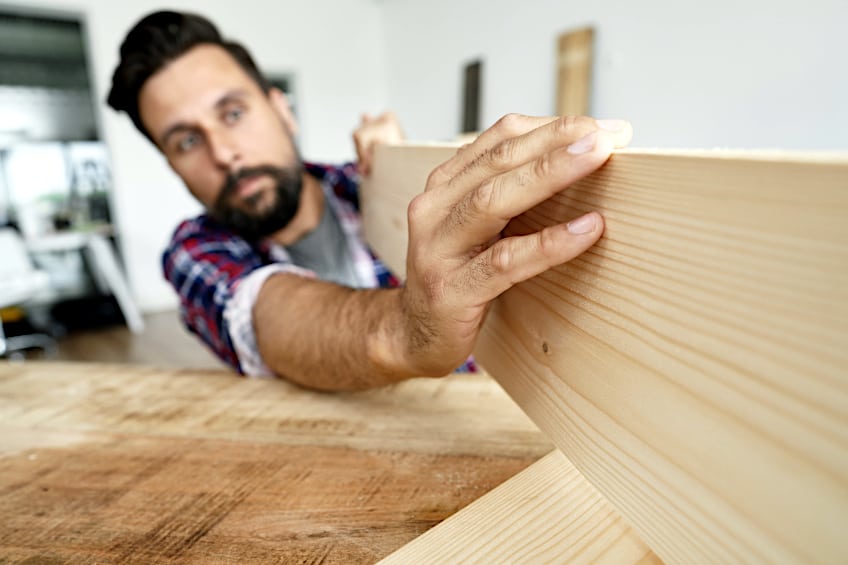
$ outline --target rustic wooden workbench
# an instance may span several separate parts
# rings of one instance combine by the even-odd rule
[[[149,563],[374,563],[551,451],[552,445],[486,375],[456,375],[440,380],[419,379],[369,393],[315,394],[276,380],[246,380],[223,371],[169,370],[137,366],[33,362],[25,364],[0,363],[0,562]]]

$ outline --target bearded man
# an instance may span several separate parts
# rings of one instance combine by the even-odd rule
[[[162,259],[165,275],[180,296],[183,321],[221,358],[244,375],[276,375],[311,388],[330,390],[370,388],[417,376],[442,376],[466,364],[491,301],[510,286],[581,254],[603,234],[603,219],[596,212],[527,236],[503,238],[500,233],[511,219],[603,165],[615,146],[626,145],[632,134],[629,124],[618,119],[505,117],[432,173],[425,191],[410,206],[408,277],[403,286],[371,252],[362,237],[357,192],[360,171],[367,173],[374,144],[403,138],[393,114],[365,121],[355,135],[359,165],[329,166],[303,162],[293,140],[298,128],[284,94],[268,84],[243,46],[223,38],[213,24],[199,15],[165,11],[147,15],[131,29],[122,44],[107,103],[128,114],[137,127],[160,151],[207,213],[179,225]]]

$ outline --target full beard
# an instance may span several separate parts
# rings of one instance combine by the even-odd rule
[[[302,190],[304,168],[299,159],[296,164],[286,167],[266,165],[241,169],[237,172],[229,174],[219,195],[210,211],[211,216],[248,240],[258,240],[268,236],[284,228],[296,216]],[[259,204],[263,197],[263,192],[258,192],[245,199],[241,205],[234,204],[239,181],[259,175],[268,175],[275,180],[272,203],[260,209]]]

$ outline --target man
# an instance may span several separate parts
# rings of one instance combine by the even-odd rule
[[[311,388],[330,390],[370,388],[417,376],[445,376],[469,357],[491,301],[514,284],[581,254],[603,233],[603,220],[596,212],[528,236],[504,238],[499,235],[509,220],[603,165],[614,147],[628,144],[632,131],[626,121],[583,118],[536,118],[512,115],[504,118],[431,173],[424,192],[410,204],[407,281],[400,287],[361,240],[356,206],[356,172],[352,166],[324,167],[302,163],[292,138],[297,126],[282,93],[268,86],[243,46],[223,40],[212,23],[196,15],[159,11],[140,20],[123,41],[108,100],[113,109],[126,111],[137,127],[158,148],[208,213],[179,226],[164,257],[165,274],[181,296],[183,320],[221,357],[246,374],[272,373]],[[365,121],[356,139],[363,170],[368,168],[373,142],[400,137],[391,115]]]

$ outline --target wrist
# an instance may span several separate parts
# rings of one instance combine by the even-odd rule
[[[407,378],[422,376],[427,376],[418,369],[411,354],[413,350],[410,345],[408,318],[403,296],[404,288],[379,292],[386,299],[381,309],[385,315],[380,316],[374,331],[370,332],[366,343],[367,353],[370,362],[377,372],[394,382]]]
[[[457,355],[454,347],[442,338],[430,315],[427,307],[421,303],[407,287],[385,293],[391,303],[384,305],[383,311],[390,314],[381,317],[377,331],[371,333],[367,346],[369,359],[375,368],[389,380],[396,381],[413,377],[441,377],[449,373],[464,362],[467,356]],[[454,358],[459,359],[454,363]]]

